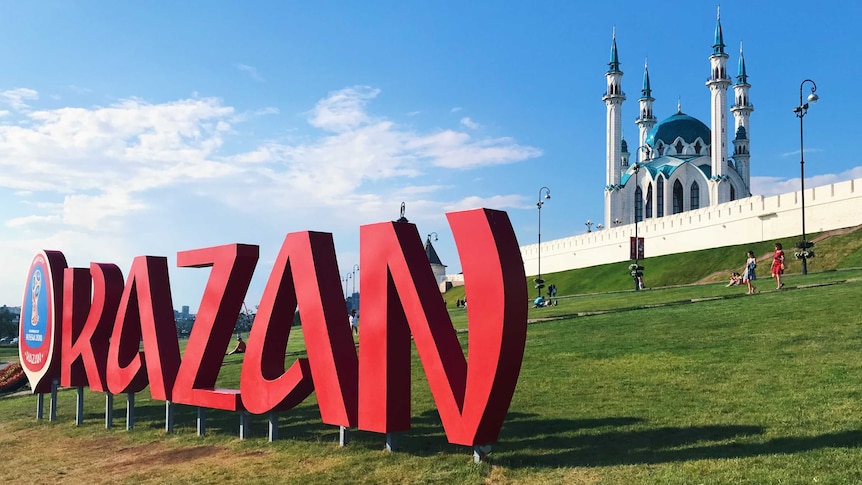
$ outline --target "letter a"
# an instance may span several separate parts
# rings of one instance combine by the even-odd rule
[[[323,423],[350,427],[356,425],[357,358],[352,336],[347,321],[346,307],[342,297],[340,278],[331,233],[307,232],[287,234],[269,278],[250,335],[241,376],[240,387],[245,408],[255,414],[294,407],[315,389]],[[308,359],[298,359],[286,372],[284,368],[284,355],[296,307],[300,312]]]
[[[177,340],[166,257],[140,256],[134,259],[124,291],[109,345],[107,382],[110,393],[117,394],[142,391],[149,380],[151,397],[157,400],[171,400],[172,391],[180,361],[179,345]],[[142,340],[144,352],[137,351]]]

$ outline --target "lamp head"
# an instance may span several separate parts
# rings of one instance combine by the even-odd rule
[[[546,192],[545,198],[546,200],[551,198],[549,191],[547,194]]]
[[[807,99],[808,101],[808,103],[813,104],[818,102],[819,98],[819,96],[815,93],[810,93]]]

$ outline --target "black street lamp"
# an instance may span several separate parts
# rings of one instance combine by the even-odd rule
[[[537,290],[537,297],[541,296],[542,289],[544,286],[544,281],[541,276],[541,210],[545,200],[549,200],[551,197],[549,187],[544,186],[539,189],[537,206],[538,210],[538,257],[537,262],[538,270],[538,274],[535,280],[535,287]],[[542,196],[543,192],[545,194],[544,201]]]
[[[635,292],[640,290],[644,267],[639,264],[640,248],[640,242],[638,236],[638,205],[639,199],[636,199],[634,205],[634,262],[629,267],[631,275],[633,279]],[[638,180],[638,175],[640,167],[640,163],[636,163],[633,165],[635,185],[637,189]],[[644,148],[650,148],[642,145],[639,149]],[[635,192],[637,195],[637,190]]]
[[[350,298],[354,298],[356,294],[356,272],[359,271],[359,266],[358,264],[354,264],[353,269],[353,285],[352,287],[353,291]],[[356,302],[352,302],[354,304],[352,305],[353,309],[357,308]]]
[[[799,105],[793,111],[800,120],[800,156],[801,190],[800,194],[801,200],[802,228],[802,239],[796,246],[799,250],[795,255],[802,263],[802,275],[807,274],[807,259],[814,257],[814,253],[811,249],[814,245],[812,241],[807,241],[805,225],[804,168],[804,150],[803,119],[807,112],[810,104],[816,103],[819,99],[816,93],[816,85],[814,81],[806,78],[800,85],[800,100]],[[803,88],[806,83],[811,83],[811,92],[807,98],[807,103],[803,97]]]

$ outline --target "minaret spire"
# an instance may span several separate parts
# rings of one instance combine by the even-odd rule
[[[723,39],[723,34],[720,21],[720,5],[717,11],[717,22],[715,30],[715,38],[713,46],[713,55],[720,54],[725,54],[724,49],[725,45]]]
[[[610,67],[609,72],[620,72],[620,67],[619,69],[620,64],[618,56],[615,31],[615,25],[613,28],[612,38],[613,38],[610,58],[609,67]]]
[[[639,99],[639,116],[635,121],[639,128],[638,148],[646,144],[646,139],[648,134],[655,125],[657,121],[653,114],[653,105],[654,99],[651,95],[651,89],[649,76],[647,59],[644,60],[644,73],[642,90],[641,91],[642,95]],[[643,161],[642,157],[646,155],[638,149],[635,157]]]
[[[648,62],[645,57],[644,66],[644,72],[642,92],[642,97],[646,98],[651,97],[651,89],[648,68]]]
[[[627,211],[623,211],[622,198],[620,194],[622,172],[628,167],[623,167],[622,104],[626,98],[621,86],[621,80],[623,73],[620,69],[620,65],[616,41],[615,26],[613,32],[611,54],[608,70],[605,74],[608,89],[602,98],[606,105],[606,170],[605,201],[605,227],[611,227],[611,220],[623,217]]]
[[[743,51],[743,44],[740,40],[739,60],[738,64],[738,68],[737,83],[739,84],[743,84],[747,83],[747,76],[744,58]]]
[[[744,182],[746,195],[750,195],[750,132],[749,117],[754,108],[750,102],[749,95],[750,83],[749,85],[743,54],[742,42],[740,42],[740,54],[737,81],[733,86],[735,103],[730,109],[734,117],[735,124],[733,144],[733,158],[736,170]]]
[[[710,91],[711,99],[711,138],[710,142],[711,162],[710,205],[731,201],[731,192],[730,184],[726,183],[728,167],[727,156],[727,112],[728,108],[727,97],[727,90],[732,81],[727,74],[727,60],[729,56],[724,50],[725,45],[720,20],[720,6],[717,12],[717,21],[712,54],[709,58],[710,62],[711,74],[706,84]],[[742,191],[737,189],[737,193]]]

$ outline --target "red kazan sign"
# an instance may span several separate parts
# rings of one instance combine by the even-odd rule
[[[95,391],[116,394],[140,392],[148,386],[154,399],[208,408],[261,414],[293,408],[315,391],[323,423],[382,433],[400,432],[410,429],[410,348],[412,335],[449,442],[469,446],[495,442],[511,402],[523,358],[526,337],[527,297],[524,268],[514,231],[505,212],[482,209],[447,214],[460,257],[470,306],[468,316],[468,350],[465,358],[414,224],[391,222],[360,226],[360,253],[363,323],[358,356],[348,324],[332,235],[309,231],[287,234],[266,285],[248,341],[238,389],[215,389],[217,376],[258,259],[258,246],[235,244],[178,252],[178,267],[212,268],[184,354],[179,351],[166,257],[136,256],[126,279],[115,264],[91,263],[89,268],[69,268],[60,251],[42,251],[35,256],[28,275],[20,326],[20,358],[35,393],[47,393],[54,378],[64,386],[88,386]],[[295,308],[300,312],[307,355],[285,368],[284,359]]]

